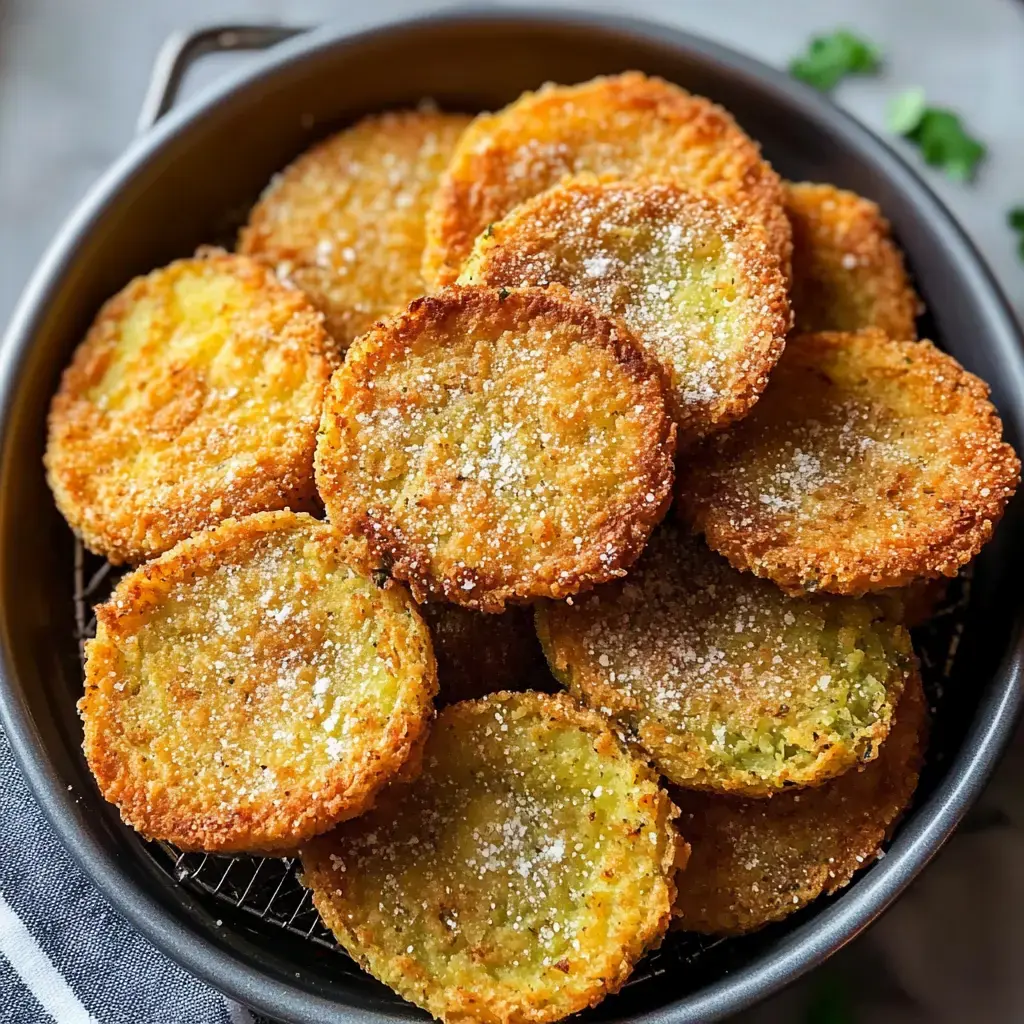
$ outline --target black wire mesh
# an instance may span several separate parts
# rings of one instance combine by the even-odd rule
[[[271,941],[274,931],[282,930],[321,949],[333,951],[349,970],[357,970],[320,918],[298,876],[298,858],[271,858],[249,855],[229,856],[183,852],[166,842],[147,843],[148,850],[160,866],[176,882],[216,906],[225,906],[241,912]],[[933,618],[914,633],[915,648],[921,662],[922,675],[933,710],[942,703],[963,630],[965,612],[970,600],[970,574],[966,572],[952,582],[945,599]],[[633,973],[626,987],[632,987],[694,964],[714,951],[714,959],[729,963],[734,948],[739,957],[750,939],[724,939],[679,932],[671,934],[661,948],[647,955]],[[84,641],[94,635],[96,623],[92,608],[107,598],[122,572],[86,551],[76,539],[74,594],[77,637],[84,656]],[[794,917],[800,920],[814,911],[814,905]]]

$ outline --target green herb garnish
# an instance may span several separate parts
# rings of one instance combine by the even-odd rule
[[[920,88],[914,88],[905,91],[892,99],[888,105],[886,115],[886,126],[890,132],[900,135],[907,135],[919,126],[927,108],[927,103],[924,90]]]
[[[887,113],[887,124],[890,130],[916,143],[928,165],[941,167],[949,178],[956,181],[970,181],[987,152],[985,145],[966,131],[958,115],[950,110],[928,106],[922,89],[913,89],[898,95],[890,102]]]
[[[1018,234],[1018,254],[1021,260],[1024,261],[1024,205],[1013,208],[1009,211],[1007,219],[1009,226]]]
[[[804,1024],[855,1024],[855,1017],[850,990],[845,978],[834,971],[826,969],[812,983],[804,1020]]]
[[[840,29],[828,35],[814,37],[809,44],[806,53],[793,59],[788,67],[792,76],[822,91],[829,91],[844,77],[851,74],[869,74],[878,70],[883,56],[874,45],[846,30]]]

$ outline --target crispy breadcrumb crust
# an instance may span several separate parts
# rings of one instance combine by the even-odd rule
[[[877,755],[914,658],[908,633],[899,620],[874,601],[824,596],[800,600],[788,598],[770,583],[736,571],[699,541],[666,524],[653,536],[647,550],[627,578],[565,603],[544,602],[536,607],[536,630],[553,672],[581,701],[617,719],[670,782],[688,787],[764,798],[791,786],[816,786]]]
[[[423,773],[417,783],[388,787],[373,812],[309,844],[302,852],[303,882],[312,889],[315,906],[340,943],[370,973],[446,1024],[544,1024],[592,1006],[621,987],[644,952],[659,945],[670,920],[676,877],[689,851],[672,826],[676,811],[651,770],[631,754],[603,717],[560,695],[502,693],[442,710],[427,743]],[[564,772],[564,785],[556,784],[551,772]]]
[[[857,872],[875,860],[913,796],[924,759],[928,719],[927,704],[919,676],[915,673],[898,705],[891,731],[876,760],[813,790],[778,794],[770,800],[752,800],[673,790],[673,798],[681,808],[678,826],[693,848],[677,894],[674,927],[708,934],[731,935],[746,933],[787,917],[821,895],[846,887]]]
[[[481,234],[461,274],[460,283],[510,287],[560,285],[609,316],[619,317],[666,373],[670,409],[683,439],[701,437],[744,416],[760,395],[782,350],[790,324],[787,284],[762,224],[737,220],[730,208],[709,194],[691,192],[672,182],[634,181],[601,183],[595,179],[575,179],[531,198]]]
[[[792,270],[792,302],[797,332],[850,331],[874,327],[897,339],[916,339],[916,318],[922,307],[909,279],[901,252],[892,241],[890,225],[874,202],[829,184],[785,183],[786,211],[792,227],[793,245]]]
[[[518,204],[570,176],[588,172],[609,178],[660,177],[711,192],[736,207],[740,215],[763,224],[787,276],[792,242],[781,180],[727,111],[703,97],[691,95],[673,84],[634,71],[568,86],[550,84],[533,93],[527,92],[499,113],[479,115],[461,137],[427,214],[424,276],[435,288],[455,281],[476,237],[490,224],[503,218]]]
[[[951,581],[945,577],[916,580],[905,587],[879,591],[875,596],[888,604],[894,614],[911,630],[924,625],[935,616],[947,598]]]
[[[471,120],[470,116],[425,110],[407,110],[370,116],[306,151],[272,180],[239,235],[239,250],[271,265],[279,275],[303,290],[325,315],[328,329],[343,350],[380,317],[398,310],[426,290],[421,274],[425,212],[456,141]]]
[[[569,595],[624,574],[669,506],[676,430],[668,414],[660,373],[623,328],[581,303],[548,290],[459,287],[415,301],[404,314],[381,322],[355,344],[328,387],[316,456],[316,481],[332,522],[365,536],[394,577],[407,581],[416,599],[439,598],[488,612],[500,612],[506,603]]]
[[[65,372],[51,405],[44,463],[57,506],[87,547],[116,564],[140,562],[163,552],[196,531],[230,517],[274,509],[315,510],[318,506],[312,472],[316,433],[325,385],[340,359],[319,315],[300,292],[279,283],[268,269],[246,257],[205,249],[200,257],[178,261],[135,280],[104,305]]]
[[[508,606],[503,614],[487,614],[446,602],[426,602],[418,608],[430,630],[437,666],[439,687],[438,706],[481,697],[497,691],[552,690],[556,685],[549,672],[534,629],[532,612],[526,607]]]
[[[348,540],[335,529],[304,514],[272,512],[229,521],[187,540],[123,578],[108,601],[97,607],[97,635],[86,644],[85,692],[78,706],[84,725],[83,749],[104,798],[118,806],[123,820],[149,838],[169,841],[183,849],[222,852],[287,850],[369,807],[382,786],[400,771],[410,772],[430,720],[437,683],[429,633],[406,591],[392,583],[384,591],[352,571],[346,563]],[[332,652],[351,642],[350,663],[333,661]],[[375,684],[372,692],[362,693],[359,675]]]
[[[766,390],[749,417],[707,444],[679,470],[677,513],[737,567],[768,578],[793,595],[814,590],[854,594],[906,585],[921,577],[954,576],[988,541],[1019,481],[1020,463],[1012,448],[1002,440],[1002,424],[988,397],[989,387],[929,342],[895,341],[872,329],[854,333],[821,333],[791,338]]]

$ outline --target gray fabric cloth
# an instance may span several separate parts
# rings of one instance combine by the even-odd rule
[[[6,737],[0,732],[0,995],[0,1023],[5,1024],[191,1024],[254,1024],[254,1017],[174,965],[118,917],[76,866],[52,833],[14,763]]]

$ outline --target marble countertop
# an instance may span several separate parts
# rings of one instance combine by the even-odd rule
[[[375,0],[370,16],[363,5],[340,0],[180,0],[170,5],[123,0],[0,0],[0,322],[6,320],[19,292],[51,235],[86,188],[129,142],[156,50],[170,30],[210,23],[278,21],[310,26],[332,18],[352,24],[449,6],[413,0]],[[781,67],[816,32],[847,25],[878,44],[886,56],[885,75],[843,82],[835,98],[873,128],[883,133],[885,100],[903,87],[923,86],[932,102],[959,110],[967,125],[989,146],[989,156],[973,185],[951,183],[930,168],[921,170],[975,240],[1018,312],[1024,317],[1024,267],[1005,221],[1007,209],[1024,201],[1024,4],[1017,0],[785,0],[632,0],[628,5],[601,0],[562,0],[562,6],[623,12],[660,20],[718,40]],[[988,827],[962,830],[934,865],[876,928],[837,957],[829,971],[840,971],[857,990],[858,1019],[873,1024],[983,1024],[1024,1019],[1024,974],[1018,967],[1024,943],[1024,802],[1018,793],[1024,767],[1024,736],[1019,738],[974,816]],[[804,1020],[814,978],[743,1018],[758,1023]],[[245,57],[212,57],[188,80],[193,90]]]

